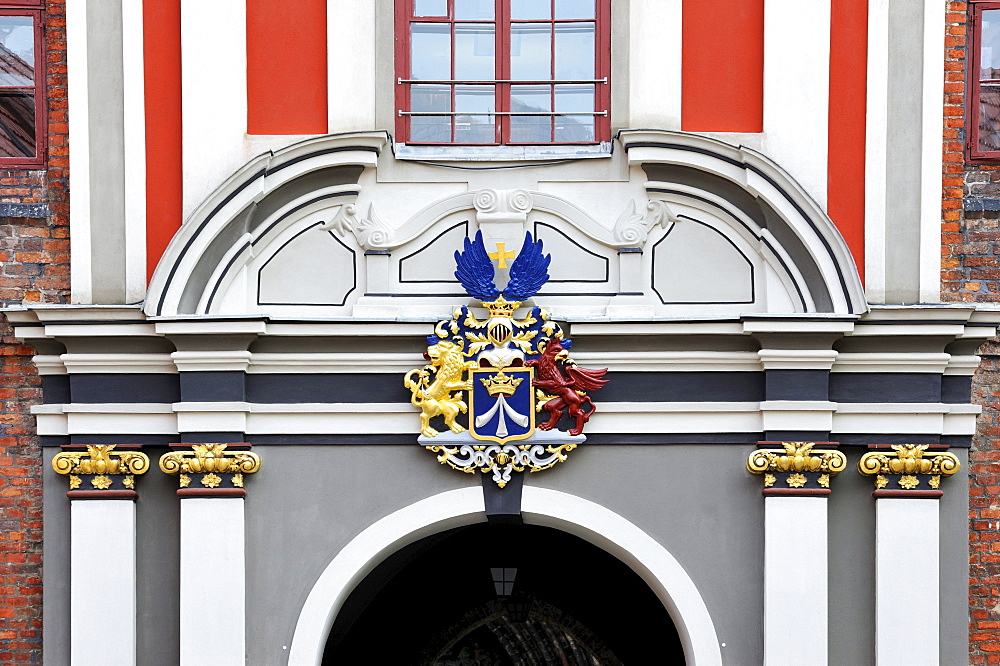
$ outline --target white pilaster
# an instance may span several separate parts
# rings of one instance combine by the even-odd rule
[[[768,0],[764,5],[764,152],[786,170],[822,208],[826,208],[827,192],[830,40],[831,0]]]
[[[244,666],[245,660],[245,587],[244,502],[240,497],[187,497],[181,499],[180,598],[180,666]]]
[[[136,567],[135,502],[130,499],[73,499],[71,503],[71,659],[73,666],[124,666],[136,663]]]
[[[827,498],[820,496],[766,496],[765,501],[764,660],[765,666],[811,666],[827,664],[828,591],[827,574]],[[803,636],[795,627],[807,628],[808,636]]]
[[[647,127],[679,130],[681,126],[682,42],[682,0],[632,0],[629,4],[629,53],[633,54],[629,64],[629,126],[639,128]]]
[[[937,499],[880,497],[876,502],[876,665],[881,666],[930,666],[939,664],[939,508]],[[900,584],[900,571],[921,572],[921,583]]]

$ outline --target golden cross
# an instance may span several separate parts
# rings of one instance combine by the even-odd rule
[[[507,259],[513,259],[516,254],[514,251],[505,251],[505,242],[497,242],[496,245],[497,251],[494,253],[488,253],[489,258],[498,261],[497,268],[501,269],[508,268]]]

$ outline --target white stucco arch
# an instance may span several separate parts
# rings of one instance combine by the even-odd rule
[[[722,665],[721,652],[715,628],[707,607],[695,584],[672,555],[650,536],[625,518],[598,504],[568,493],[536,487],[524,487],[521,508],[526,523],[558,528],[580,537],[602,548],[627,564],[649,585],[668,611],[678,631],[688,665]],[[398,510],[371,525],[351,540],[331,561],[312,587],[298,617],[290,647],[288,663],[293,666],[320,665],[330,630],[342,605],[357,584],[391,553],[426,536],[455,527],[485,521],[485,507],[481,488],[473,487],[440,493]]]

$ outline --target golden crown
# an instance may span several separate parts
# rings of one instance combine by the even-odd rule
[[[492,397],[499,394],[513,395],[517,388],[524,378],[515,378],[506,374],[502,370],[496,374],[484,379],[479,379]]]
[[[492,317],[502,316],[505,317],[512,317],[514,313],[521,305],[521,301],[507,301],[501,294],[496,300],[481,303],[489,312]]]

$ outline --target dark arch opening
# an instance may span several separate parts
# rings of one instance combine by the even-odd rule
[[[614,556],[576,536],[549,527],[477,524],[432,535],[401,549],[381,563],[352,592],[337,615],[325,649],[323,665],[375,663],[439,666],[613,666],[645,663],[684,664],[683,649],[675,627],[662,603],[634,571]]]

